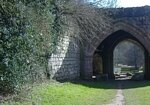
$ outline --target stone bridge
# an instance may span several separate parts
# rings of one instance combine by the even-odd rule
[[[98,64],[101,66],[103,75],[104,74],[108,74],[109,79],[114,77],[113,70],[113,51],[116,46],[119,43],[124,40],[131,40],[141,46],[144,52],[145,58],[145,66],[144,75],[145,79],[150,79],[150,8],[149,6],[143,6],[145,7],[124,8],[120,8],[115,10],[118,12],[112,13],[115,17],[112,23],[111,21],[111,27],[107,27],[109,28],[104,30],[106,31],[102,33],[99,33],[99,38],[95,38],[91,39],[91,43],[87,43],[84,47],[82,51],[79,47],[77,47],[72,43],[71,39],[64,41],[63,47],[58,47],[59,51],[59,53],[51,55],[54,56],[49,60],[49,64],[52,65],[51,68],[51,77],[57,79],[70,79],[77,78],[81,77],[85,79],[89,79],[92,77],[93,73],[93,63],[94,53],[98,53],[101,60],[101,64]]]

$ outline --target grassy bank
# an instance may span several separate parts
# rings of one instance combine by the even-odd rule
[[[125,99],[126,105],[150,105],[150,81],[131,81],[126,84],[124,84],[125,89],[124,89],[123,93],[124,92]]]
[[[2,105],[101,105],[105,103],[109,103],[116,93],[116,83],[112,82],[89,82],[82,81],[78,82],[74,82],[56,83],[44,83],[39,85],[35,85],[28,93],[24,91],[25,92],[20,93],[20,95],[19,97],[9,101],[3,103]]]

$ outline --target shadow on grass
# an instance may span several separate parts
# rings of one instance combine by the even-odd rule
[[[120,80],[120,81],[122,85],[122,89],[126,89],[139,88],[150,86],[150,81],[148,80],[137,81],[127,80]]]
[[[150,81],[146,80],[138,81],[133,81],[129,79],[125,80],[127,79],[123,80],[114,80],[100,81],[91,81],[91,80],[89,81],[85,80],[81,80],[67,81],[58,81],[61,82],[68,82],[79,85],[85,86],[90,88],[94,88],[107,89],[120,89],[119,85],[121,84],[121,89],[126,89],[139,88],[143,87],[150,86]]]

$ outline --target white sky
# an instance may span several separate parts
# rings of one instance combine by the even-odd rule
[[[148,5],[150,6],[150,0],[118,0],[118,3],[117,3],[119,7],[136,7]]]

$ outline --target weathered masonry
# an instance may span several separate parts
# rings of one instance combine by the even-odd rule
[[[77,41],[71,41],[77,39],[71,39],[67,37],[62,40],[63,44],[61,44],[58,48],[58,53],[52,55],[52,56],[49,60],[51,73],[51,77],[57,79],[68,79],[77,78],[81,77],[85,79],[89,79],[92,77],[93,73],[93,60],[94,54],[98,53],[101,60],[101,64],[98,64],[101,66],[103,75],[104,74],[108,74],[109,78],[111,78],[114,76],[113,71],[113,51],[117,44],[122,41],[128,39],[129,39],[139,44],[143,47],[145,56],[145,66],[144,75],[145,79],[150,79],[150,7],[148,6],[143,6],[145,7],[125,8],[121,8],[117,9],[117,12],[115,12],[115,19],[110,23],[112,27],[108,27],[103,33],[99,33],[99,37],[93,38],[91,39],[91,43],[87,43],[81,51],[80,47],[75,46],[77,45],[80,46],[78,42]],[[75,34],[70,32],[68,33],[65,34]],[[78,43],[74,45],[74,42]]]

